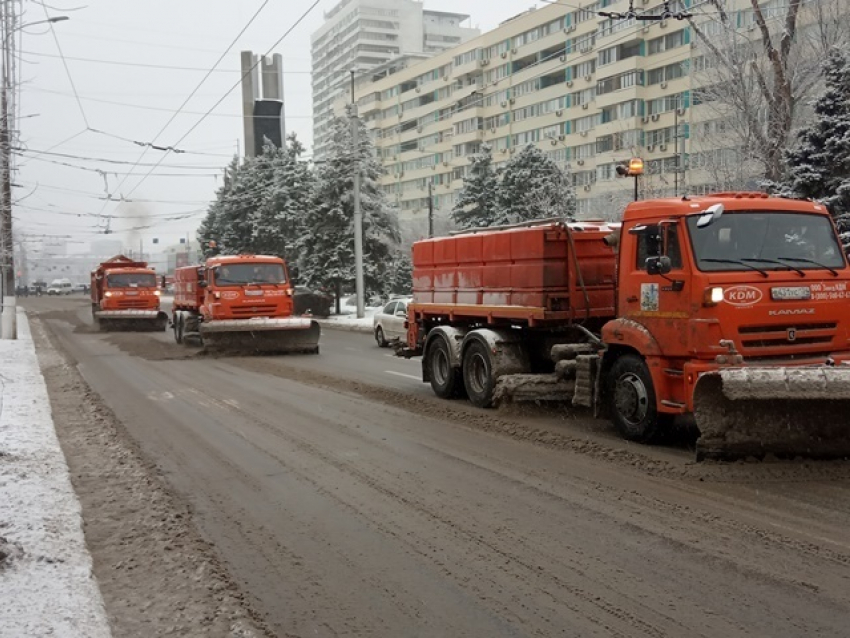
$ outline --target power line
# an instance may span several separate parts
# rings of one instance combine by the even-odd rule
[[[13,146],[12,150],[19,153],[34,153],[38,156],[43,155],[88,161],[106,163],[120,165],[131,165],[135,166],[156,167],[162,166],[172,168],[179,168],[189,170],[219,170],[222,168],[218,165],[183,165],[179,164],[145,163],[134,162],[129,160],[119,160],[104,158],[81,156],[72,154],[55,152],[41,151]]]
[[[56,160],[52,160],[44,157],[29,157],[26,161],[35,160],[67,167],[88,172],[96,173],[102,176],[106,174],[118,176],[121,175],[130,175],[136,173],[124,172],[110,169],[106,170],[87,167]],[[221,172],[220,167],[217,172],[205,173],[154,173],[150,176],[157,177],[186,177],[190,178],[207,177],[218,177]]]
[[[259,64],[259,58],[246,73],[241,76],[239,81],[235,84],[206,112],[174,145],[178,145],[196,129],[209,115],[212,111],[220,105],[233,90],[240,86],[244,80]],[[315,0],[287,31],[264,53],[263,57],[267,56],[307,17],[320,2],[322,0]],[[148,175],[146,175],[126,194],[129,196],[144,183]],[[149,173],[153,172],[152,168]]]
[[[218,59],[176,111],[171,116],[166,123],[154,137],[154,142],[159,138],[196,93],[217,67],[243,34],[253,23],[263,10],[268,4],[270,0],[264,0],[249,20],[227,47]],[[149,149],[145,148],[130,171],[132,173]],[[162,157],[152,169],[148,172],[151,173],[161,164],[163,159],[169,154],[167,150]],[[119,191],[129,177],[129,175],[123,177],[115,190]],[[128,197],[137,188],[141,182],[128,193]],[[109,202],[106,202],[100,212],[102,214]],[[172,146],[176,146],[180,144],[185,137]]]
[[[107,65],[146,68],[162,70],[171,70],[197,72],[207,72],[211,70],[203,67],[190,67],[175,65],[162,65],[149,63],[131,62],[91,58],[67,56],[65,60]],[[51,58],[60,58],[60,56],[51,54],[31,51],[21,51],[21,55]],[[211,73],[241,73],[241,70],[235,69],[213,69]],[[283,73],[289,75],[312,75],[312,71],[288,71],[284,70]]]
[[[84,95],[79,98],[86,101],[130,108],[153,111],[172,113],[176,112],[176,109],[135,104],[85,96]],[[72,97],[74,95],[65,92],[53,90],[30,87],[29,91]],[[245,116],[239,114],[225,113],[211,113],[210,117],[218,117],[241,118]],[[287,114],[287,119],[312,119],[313,115],[291,115]],[[250,115],[252,119],[276,118],[277,116]],[[203,112],[182,111],[182,115],[203,115]]]
[[[88,119],[79,96],[72,76],[66,60],[52,21],[47,7],[42,0],[41,4],[48,22],[49,29],[52,35],[61,59],[64,68],[76,100],[86,128],[90,127]]]
[[[38,190],[46,190],[54,192],[66,193],[73,196],[84,197],[101,200],[107,199],[104,195],[68,188],[36,183],[21,182],[21,186],[28,186]],[[200,205],[205,205],[209,203],[207,200],[164,200],[142,199],[125,199],[124,202],[131,203],[171,204]]]

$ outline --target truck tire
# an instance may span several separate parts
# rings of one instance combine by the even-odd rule
[[[659,418],[654,387],[649,369],[641,357],[631,354],[626,354],[619,357],[612,365],[606,380],[606,390],[611,412],[611,420],[623,438],[632,441],[643,443],[651,441],[658,431]]]
[[[183,338],[184,324],[182,314],[174,314],[173,326],[175,341],[178,345],[183,343]]]
[[[448,399],[457,398],[462,392],[463,384],[460,370],[452,365],[448,346],[443,338],[436,338],[430,345],[427,351],[427,362],[432,390],[440,398]]]
[[[464,352],[462,365],[464,386],[470,402],[477,407],[484,408],[493,407],[493,395],[496,383],[493,373],[493,362],[488,349],[482,342],[476,340],[471,342]]]

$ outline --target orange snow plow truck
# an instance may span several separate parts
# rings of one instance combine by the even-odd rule
[[[293,288],[289,280],[285,262],[280,257],[257,255],[214,256],[201,265],[176,268],[174,280],[174,299],[172,321],[175,339],[179,344],[190,338],[199,339],[208,351],[235,353],[319,353],[320,325],[308,317],[293,316]]]
[[[160,310],[161,292],[158,286],[156,273],[146,262],[134,260],[119,254],[100,264],[91,274],[91,298],[93,319],[100,330],[163,330],[167,327],[168,315]]]
[[[647,443],[677,415],[692,415],[699,430],[697,459],[767,455],[850,456],[850,273],[828,210],[815,202],[769,197],[761,193],[723,193],[714,195],[634,202],[626,208],[622,222],[542,223],[482,230],[417,242],[413,248],[414,302],[409,305],[407,342],[398,354],[422,357],[422,377],[441,398],[465,395],[480,408],[518,400],[566,400],[607,413],[624,438]]]

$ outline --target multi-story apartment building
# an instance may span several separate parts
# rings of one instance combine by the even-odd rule
[[[328,121],[333,114],[334,102],[348,93],[351,70],[362,73],[404,54],[432,55],[454,47],[478,35],[480,30],[461,25],[470,19],[466,14],[431,11],[425,10],[421,2],[413,0],[342,0],[325,15],[325,24],[312,35],[314,158],[320,160],[325,150],[329,134]]]
[[[632,196],[633,182],[616,177],[616,164],[637,155],[643,158],[647,169],[640,188],[647,197],[704,192],[723,187],[705,167],[707,160],[716,158],[726,122],[705,104],[706,63],[688,21],[672,19],[649,22],[604,19],[597,14],[601,10],[626,10],[626,0],[600,0],[579,9],[558,2],[525,12],[471,41],[375,81],[364,77],[355,87],[360,115],[371,130],[376,150],[386,170],[381,187],[399,207],[402,221],[424,227],[430,183],[435,209],[445,215],[452,208],[469,167],[469,155],[478,151],[485,141],[493,147],[495,164],[504,164],[517,149],[532,142],[568,171],[577,190],[579,216],[615,216]],[[635,0],[642,13],[660,15],[664,5]],[[738,20],[747,32],[746,0],[730,0],[743,14]],[[781,0],[766,3],[780,8]]]

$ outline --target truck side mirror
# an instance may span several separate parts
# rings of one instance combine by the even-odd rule
[[[646,260],[646,267],[648,275],[665,275],[672,271],[672,260],[666,255],[662,255],[660,256],[648,257]]]
[[[206,288],[208,284],[206,283],[208,282],[201,280],[203,281],[199,281],[197,285],[198,285],[199,288]]]

